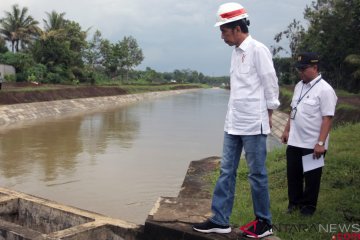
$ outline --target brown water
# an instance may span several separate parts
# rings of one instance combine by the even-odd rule
[[[159,196],[176,196],[179,191],[190,161],[221,154],[224,120],[228,98],[228,91],[217,89],[197,91],[138,103],[99,113],[43,122],[36,124],[25,124],[21,127],[7,130],[0,130],[0,186],[9,188],[114,217],[142,224]],[[273,140],[269,144],[276,144]]]

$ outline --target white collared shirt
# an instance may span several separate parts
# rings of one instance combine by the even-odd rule
[[[276,109],[280,104],[278,99],[279,93],[278,81],[273,64],[271,53],[265,45],[255,40],[249,35],[240,45],[233,50],[231,59],[230,78],[230,83],[231,87],[227,113],[225,122],[224,131],[233,135],[248,135],[269,134],[270,130],[268,114],[268,109]]]
[[[323,116],[334,116],[337,101],[337,97],[332,87],[319,75],[319,76],[311,81],[307,84],[304,84],[302,80],[296,84],[292,100],[291,107],[297,109],[295,119],[290,119],[290,130],[287,144],[292,146],[311,149],[317,144],[320,132]],[[325,143],[326,150],[328,147],[329,136],[327,136]],[[299,104],[297,103],[300,97],[303,97]]]

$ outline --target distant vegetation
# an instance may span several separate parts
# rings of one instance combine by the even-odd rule
[[[93,36],[89,36],[89,29],[83,29],[80,24],[65,17],[66,14],[54,11],[47,13],[42,21],[44,28],[39,28],[40,23],[30,15],[27,7],[21,7],[15,3],[9,11],[4,11],[4,17],[0,18],[0,63],[14,66],[16,70],[16,76],[6,76],[7,81],[48,83],[77,84],[81,83],[96,84],[108,81],[139,84],[160,83],[205,83],[213,85],[218,85],[229,82],[229,77],[210,77],[194,70],[186,69],[165,73],[159,73],[149,67],[144,71],[137,71],[133,69],[145,59],[143,53],[135,38],[131,36],[125,36],[120,40],[114,43],[104,38],[98,29]]]
[[[16,68],[17,76],[7,76],[7,81],[35,81],[43,83],[70,83],[74,84],[83,83],[96,84],[109,80],[121,83],[147,84],[152,83],[204,83],[217,86],[229,84],[229,76],[211,77],[195,70],[187,69],[176,69],[172,72],[159,73],[150,67],[143,71],[133,70],[141,63],[145,57],[135,38],[131,36],[125,36],[120,40],[112,42],[104,38],[99,30],[89,37],[89,29],[84,29],[76,22],[66,18],[66,14],[54,11],[44,13],[46,18],[42,19],[43,28],[39,27],[41,23],[30,15],[27,8],[14,5],[9,11],[3,11],[4,16],[0,16],[0,63],[12,65]],[[307,22],[306,28],[301,25],[299,20],[294,19],[285,30],[276,34],[274,38],[275,44],[270,48],[274,57],[274,64],[281,85],[292,85],[299,80],[294,68],[294,63],[299,52],[306,51],[318,52],[321,57],[321,71],[324,77],[334,88],[346,90],[355,93],[360,92],[360,0],[316,0],[304,9],[304,18]],[[283,49],[285,40],[289,45],[289,51]]]
[[[355,93],[359,93],[360,89],[360,0],[317,0],[312,2],[311,6],[306,7],[304,13],[304,18],[307,22],[307,30],[302,26],[299,21],[295,19],[288,25],[287,29],[277,34],[274,39],[278,43],[285,39],[288,41],[290,52],[285,51],[283,47],[276,45],[272,46],[272,51],[275,58],[274,60],[280,83],[285,84],[293,84],[298,81],[298,77],[293,66],[296,59],[296,54],[303,51],[311,51],[319,53],[321,57],[321,71],[325,79],[336,89],[343,89]],[[285,53],[291,57],[285,58],[280,57],[280,53]]]

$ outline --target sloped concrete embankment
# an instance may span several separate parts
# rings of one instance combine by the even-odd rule
[[[190,91],[194,91],[197,89],[188,89],[184,90],[177,90],[157,92],[151,92],[138,94],[134,94],[102,97],[86,98],[63,100],[44,102],[39,102],[20,104],[4,105],[0,106],[0,127],[11,125],[25,121],[29,122],[32,121],[38,121],[53,118],[68,117],[68,116],[100,111],[111,108],[116,108],[123,105],[145,100],[150,99],[178,94]]]

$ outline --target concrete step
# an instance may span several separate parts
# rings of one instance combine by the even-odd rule
[[[3,188],[0,188],[0,239],[21,239],[46,240],[52,239],[65,240],[87,240],[91,239],[102,240],[122,240],[126,239],[130,240],[143,239],[143,226],[138,225],[118,219],[114,219],[109,217],[77,208],[67,206],[45,199]]]
[[[198,161],[191,162],[186,175],[180,192],[177,197],[160,197],[146,220],[144,232],[147,240],[226,240],[248,239],[243,237],[241,230],[237,227],[233,228],[231,233],[227,234],[206,234],[197,232],[192,229],[192,224],[202,222],[211,217],[211,188],[208,178],[208,174],[217,168],[220,161],[220,157],[211,157]],[[280,240],[275,236],[272,236],[264,238],[268,240]]]

